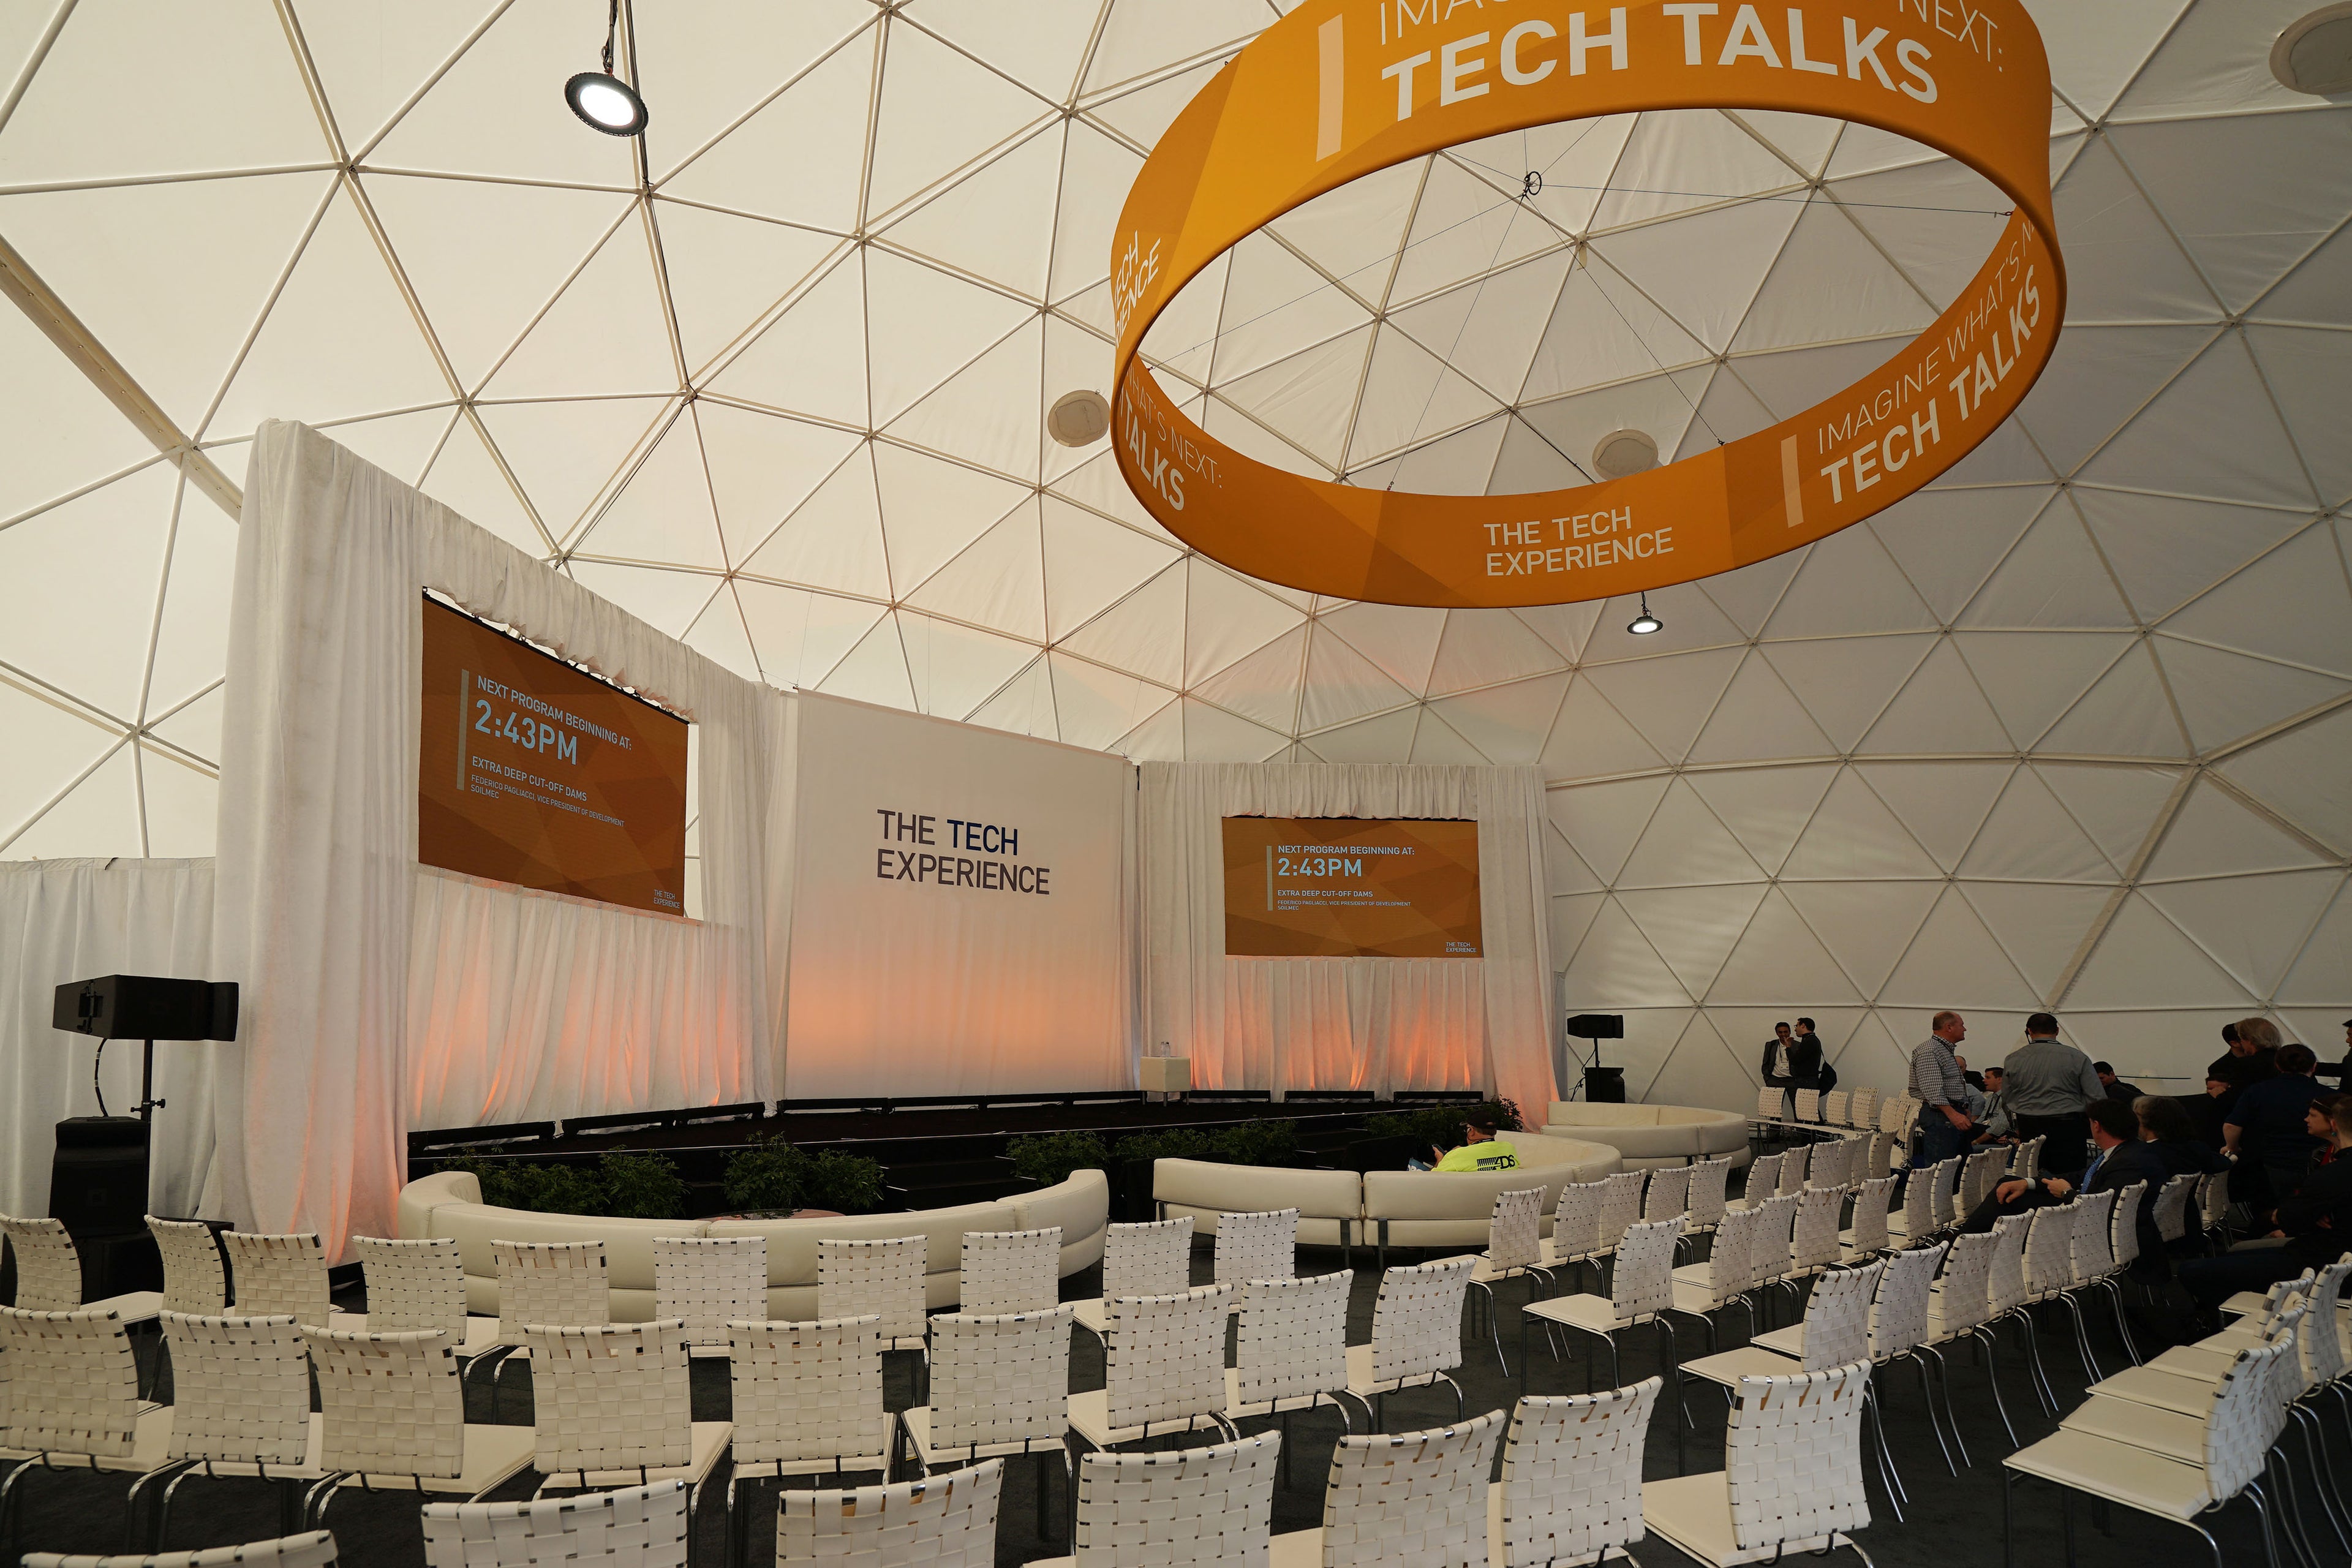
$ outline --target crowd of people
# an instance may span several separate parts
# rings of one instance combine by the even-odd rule
[[[1936,1014],[1929,1035],[1910,1056],[1910,1092],[1920,1103],[1914,1165],[1921,1168],[1980,1147],[2042,1137],[2041,1178],[2002,1182],[1961,1227],[1989,1230],[2000,1215],[2143,1182],[2148,1194],[2139,1215],[2142,1268],[2155,1274],[2178,1267],[2178,1279],[2200,1307],[2210,1310],[2238,1290],[2259,1288],[2337,1259],[2352,1247],[2352,1096],[2330,1092],[2317,1080],[2321,1064],[2308,1047],[2283,1042],[2275,1023],[2255,1016],[2224,1027],[2225,1053],[2208,1068],[2205,1095],[2186,1100],[2147,1095],[2060,1037],[2059,1021],[2046,1011],[2026,1020],[2026,1041],[1979,1075],[1958,1050],[1968,1033],[1959,1013]],[[2157,1233],[2152,1199],[2173,1176],[2229,1172],[2231,1196],[2255,1216],[2254,1234],[2219,1256],[2174,1258],[2191,1247],[2167,1247]]]

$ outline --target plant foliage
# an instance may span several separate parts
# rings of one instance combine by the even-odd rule
[[[1376,1114],[1366,1119],[1365,1132],[1369,1138],[1407,1137],[1421,1144],[1450,1149],[1464,1142],[1464,1124],[1474,1112],[1484,1111],[1495,1119],[1499,1131],[1524,1131],[1524,1124],[1517,1102],[1504,1098],[1474,1106],[1440,1106]]]
[[[746,1210],[789,1210],[803,1206],[833,1208],[846,1213],[871,1211],[882,1203],[884,1168],[871,1158],[830,1149],[811,1154],[777,1138],[757,1142],[730,1156],[724,1170],[723,1185],[729,1203]]]
[[[544,1213],[656,1218],[683,1217],[688,1192],[673,1162],[664,1155],[616,1152],[604,1154],[594,1171],[566,1163],[463,1158],[446,1167],[467,1171],[477,1178],[487,1205]]]
[[[1066,1181],[1077,1169],[1105,1169],[1111,1156],[1103,1140],[1093,1131],[1065,1131],[1017,1137],[1010,1141],[1007,1151],[1016,1174],[1043,1187]]]

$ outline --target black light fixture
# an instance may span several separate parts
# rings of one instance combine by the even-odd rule
[[[1641,610],[1637,617],[1628,624],[1627,629],[1630,634],[1637,636],[1645,636],[1663,630],[1663,622],[1649,612],[1646,603],[1646,592],[1641,595]]]
[[[612,74],[621,0],[612,0],[607,38],[602,53],[603,72],[581,72],[570,78],[564,89],[566,101],[578,118],[593,129],[615,136],[635,136],[643,132],[649,120],[647,109],[635,89]]]

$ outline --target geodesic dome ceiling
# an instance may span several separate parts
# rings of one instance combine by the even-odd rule
[[[558,90],[603,42],[593,0],[283,0],[271,6],[61,0],[0,11],[0,310],[1,856],[209,853],[236,487],[257,422],[299,417],[743,674],[1150,758],[1539,763],[1551,782],[1555,956],[1573,1006],[1628,1011],[1633,1087],[1664,1100],[1736,1100],[1772,1017],[1810,1011],[1856,1082],[1887,1080],[1937,1005],[1969,1008],[1981,1038],[2052,1003],[2083,1042],[2140,1072],[2204,1061],[2219,1021],[2264,1007],[2324,1047],[2352,997],[2352,604],[2340,508],[2352,490],[2352,114],[2272,79],[2270,43],[2307,5],[2247,0],[2036,0],[2055,81],[2051,151],[2073,297],[2057,360],[2018,418],[1937,488],[1802,552],[1650,596],[1665,630],[1630,637],[1631,604],[1452,613],[1317,600],[1191,557],[1129,498],[1104,444],[1066,449],[1042,429],[1055,398],[1108,379],[1109,229],[1144,150],[1216,66],[1283,8],[1262,0],[637,0],[622,50],[653,111],[643,146],[588,132]],[[1976,176],[1921,147],[1830,120],[1693,111],[1587,121],[1470,146],[1334,191],[1242,245],[1162,317],[1146,351],[1209,429],[1254,456],[1363,484],[1498,492],[1572,483],[1606,432],[1641,429],[1669,457],[1757,428],[1846,383],[1914,335],[1984,258],[2002,204]]]

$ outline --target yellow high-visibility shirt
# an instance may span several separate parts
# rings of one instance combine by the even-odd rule
[[[1515,1146],[1507,1141],[1493,1139],[1475,1143],[1465,1143],[1448,1152],[1434,1168],[1438,1172],[1466,1172],[1507,1170],[1518,1167],[1519,1162]]]

